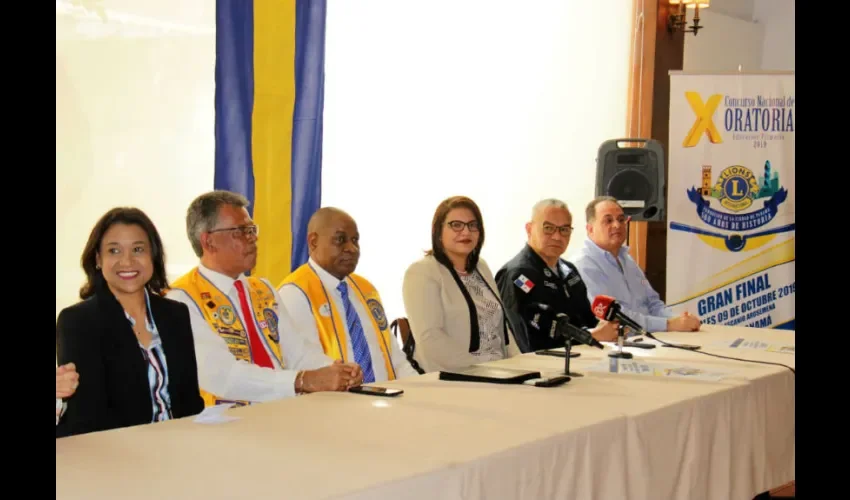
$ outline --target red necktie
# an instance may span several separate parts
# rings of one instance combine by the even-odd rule
[[[249,335],[249,342],[253,360],[255,364],[264,367],[273,368],[272,362],[256,329],[253,312],[249,305],[247,300],[243,283],[237,279],[234,284],[238,292],[240,301],[241,308]]]

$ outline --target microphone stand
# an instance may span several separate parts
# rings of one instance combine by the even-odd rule
[[[570,366],[572,341],[570,337],[566,335],[565,346],[565,364],[564,375],[572,377],[581,377],[585,376],[581,373],[575,372],[570,372]]]
[[[618,337],[617,348],[615,351],[608,353],[609,358],[629,359],[633,359],[633,354],[628,352],[623,351],[624,346],[625,332],[625,327],[621,322],[618,327]]]

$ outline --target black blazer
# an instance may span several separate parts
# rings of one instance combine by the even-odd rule
[[[56,334],[58,364],[73,362],[80,376],[80,383],[74,395],[67,399],[67,408],[56,428],[56,438],[150,423],[154,414],[147,375],[147,365],[123,308],[105,285],[100,283],[94,296],[62,310],[57,320]],[[177,418],[195,415],[203,410],[204,404],[200,394],[193,337],[187,305],[150,293],[151,311],[159,333],[168,368],[172,417]]]
[[[551,271],[543,260],[527,243],[521,251],[498,271],[495,276],[504,305],[514,316],[522,318],[528,341],[528,346],[519,345],[522,352],[526,352],[564,347],[565,341],[560,338],[552,338],[551,334],[555,326],[555,314],[562,313],[569,315],[569,322],[579,328],[595,328],[599,322],[592,311],[586,287],[575,265],[563,259],[559,259],[559,263],[569,268],[570,272],[564,277]],[[531,289],[525,292],[516,282],[522,275],[532,283]],[[545,312],[533,307],[534,302],[552,307],[550,311]]]

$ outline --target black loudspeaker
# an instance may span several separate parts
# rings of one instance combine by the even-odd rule
[[[651,139],[613,139],[603,143],[598,150],[595,192],[596,196],[611,196],[617,199],[626,214],[633,221],[663,221],[665,204],[664,189],[665,178],[663,148],[659,142]]]

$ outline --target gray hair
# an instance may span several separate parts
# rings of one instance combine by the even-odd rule
[[[203,253],[201,242],[201,234],[212,230],[218,222],[218,214],[221,207],[228,205],[240,208],[247,207],[249,203],[248,199],[240,194],[222,190],[215,190],[201,195],[192,201],[187,211],[186,220],[187,234],[193,249],[198,257],[202,257]]]
[[[620,206],[619,202],[615,197],[611,196],[598,196],[589,202],[586,208],[586,219],[587,223],[592,223],[596,216],[596,209],[597,205],[607,201],[613,202]]]
[[[535,216],[540,212],[545,209],[550,207],[554,207],[565,210],[569,213],[569,209],[566,203],[560,200],[552,198],[548,198],[550,199],[545,199],[538,202],[533,206],[531,220],[534,220]]]

